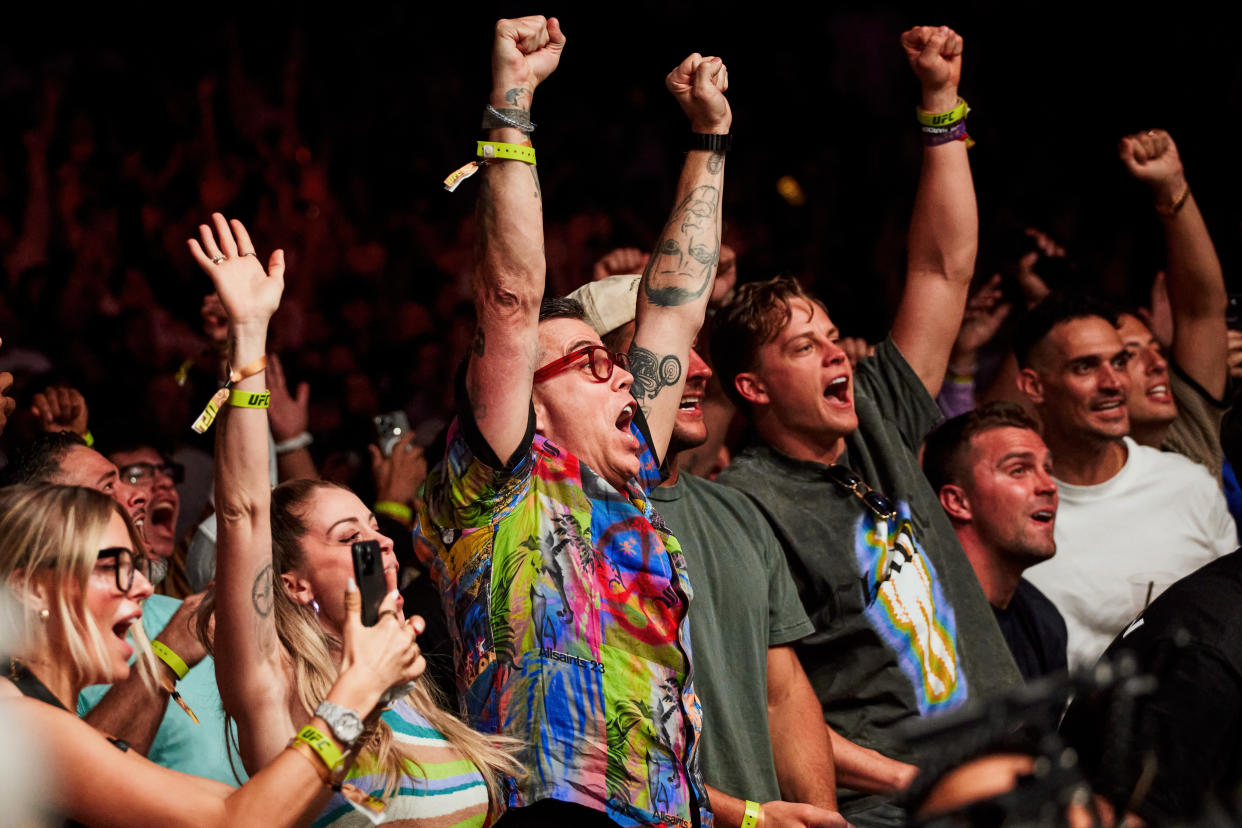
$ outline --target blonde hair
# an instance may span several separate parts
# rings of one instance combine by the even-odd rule
[[[86,608],[87,590],[111,516],[119,515],[125,523],[136,558],[143,554],[142,540],[124,510],[110,498],[97,491],[83,487],[43,484],[13,486],[0,489],[0,579],[16,600],[11,601],[18,639],[24,649],[46,649],[46,624],[21,596],[29,593],[37,573],[49,570],[53,576],[49,618],[57,618],[63,629],[68,653],[54,653],[54,657],[68,657],[78,682],[108,682],[113,680],[110,658],[102,631]],[[138,669],[151,692],[156,690],[156,662],[140,622],[129,628],[138,652]],[[72,601],[68,586],[76,581],[78,601]]]
[[[332,652],[339,652],[343,642],[323,628],[314,609],[293,599],[285,587],[281,574],[299,569],[305,564],[300,540],[309,531],[304,519],[311,498],[318,490],[332,488],[351,491],[346,487],[322,480],[290,480],[273,489],[270,511],[272,541],[274,612],[276,632],[293,669],[293,691],[301,708],[310,716],[330,690],[341,672]],[[489,811],[495,818],[503,811],[505,800],[499,780],[506,776],[519,776],[524,772],[512,753],[519,744],[515,739],[478,733],[446,709],[435,692],[421,677],[404,699],[457,749],[478,768],[486,782],[489,799]],[[425,772],[420,762],[394,737],[391,727],[381,720],[362,752],[385,777],[384,798],[396,792],[407,763]],[[203,602],[199,618],[199,635],[205,639],[207,618],[214,603],[214,593]]]

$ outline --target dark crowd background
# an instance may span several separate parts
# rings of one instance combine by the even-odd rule
[[[85,392],[94,431],[136,430],[164,444],[191,442],[190,423],[214,386],[216,369],[199,315],[208,284],[186,252],[185,241],[214,209],[246,221],[262,257],[279,245],[288,252],[288,285],[270,349],[282,356],[291,383],[310,382],[312,449],[325,477],[360,482],[374,413],[402,408],[416,424],[450,415],[453,368],[473,334],[469,295],[475,182],[446,194],[442,177],[471,158],[489,85],[489,31],[497,17],[539,12],[559,16],[569,41],[560,69],[535,96],[536,143],[545,204],[550,291],[565,292],[590,277],[593,262],[614,247],[651,247],[671,203],[685,120],[663,86],[663,76],[690,51],[722,55],[729,66],[735,131],[726,184],[726,241],[738,250],[741,280],[794,273],[825,298],[843,333],[875,339],[887,331],[905,264],[905,237],[921,153],[912,115],[918,88],[898,44],[899,33],[914,24],[950,24],[966,38],[962,89],[971,106],[972,161],[982,223],[978,277],[1013,270],[1028,226],[1043,229],[1067,247],[1075,268],[1067,277],[1124,300],[1142,301],[1162,256],[1158,226],[1146,192],[1126,175],[1115,153],[1121,135],[1152,127],[1168,128],[1176,141],[1233,289],[1238,289],[1241,159],[1235,112],[1242,86],[1234,23],[1176,8],[975,4],[955,7],[886,3],[807,7],[777,2],[747,5],[638,2],[539,8],[526,4],[343,4],[325,8],[146,6],[129,9],[12,8],[0,42],[0,338],[0,367],[15,371],[20,406],[43,385],[66,382]],[[3,438],[15,442],[31,432],[18,419]],[[174,375],[187,360],[195,361],[182,385]]]

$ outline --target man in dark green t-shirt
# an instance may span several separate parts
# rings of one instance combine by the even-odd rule
[[[823,306],[789,278],[746,284],[714,318],[711,333],[713,364],[725,389],[749,415],[759,440],[739,454],[718,480],[747,493],[773,524],[816,632],[799,644],[800,656],[820,700],[833,742],[841,812],[857,825],[898,825],[905,815],[890,797],[908,784],[921,758],[904,743],[899,726],[912,718],[955,708],[969,697],[1014,686],[1021,680],[976,578],[918,462],[919,445],[940,416],[934,402],[962,316],[973,270],[977,241],[977,216],[966,143],[924,128],[923,168],[911,223],[906,284],[890,336],[854,372],[838,342],[840,333]],[[948,123],[960,117],[961,38],[945,27],[917,27],[901,36],[907,57],[922,86],[921,123]]]

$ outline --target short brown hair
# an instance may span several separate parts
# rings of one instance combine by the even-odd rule
[[[1020,405],[1010,402],[993,402],[957,416],[945,422],[929,435],[926,441],[923,463],[924,472],[936,494],[946,485],[959,483],[963,472],[962,464],[971,440],[976,435],[996,428],[1011,427],[1027,429],[1040,434],[1040,426]]]
[[[747,283],[738,287],[732,299],[717,312],[712,320],[710,331],[712,365],[726,393],[744,411],[750,404],[736,391],[735,380],[738,374],[753,369],[759,348],[775,339],[792,316],[791,299],[802,299],[826,309],[822,302],[808,294],[799,282],[787,276],[779,276],[766,281]]]

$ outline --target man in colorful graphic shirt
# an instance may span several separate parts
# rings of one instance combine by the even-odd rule
[[[718,260],[723,169],[732,114],[726,101],[727,73],[721,60],[692,54],[667,77],[667,85],[689,119],[692,133],[674,208],[643,277],[635,341],[626,358],[606,350],[572,301],[544,300],[544,262],[539,183],[528,142],[531,94],[556,66],[565,41],[557,20],[530,17],[497,23],[492,59],[494,87],[483,124],[490,132],[478,206],[479,251],[474,288],[479,328],[458,388],[459,416],[449,433],[445,458],[428,479],[421,531],[437,551],[433,565],[454,637],[461,700],[474,727],[518,738],[525,777],[509,781],[509,825],[694,825],[711,823],[696,759],[700,709],[692,688],[687,609],[691,591],[680,547],[647,501],[673,428],[692,342],[702,323]]]
[[[724,387],[750,416],[759,440],[742,452],[717,480],[746,492],[767,515],[783,545],[805,608],[816,629],[797,649],[819,698],[832,739],[842,815],[861,826],[904,824],[904,815],[890,797],[909,783],[921,758],[905,745],[898,726],[910,718],[955,708],[972,692],[985,694],[1020,681],[986,600],[935,495],[918,467],[917,449],[940,415],[934,402],[964,310],[977,244],[977,215],[965,140],[944,140],[944,130],[924,129],[923,167],[911,224],[906,285],[890,336],[854,371],[837,341],[840,333],[823,306],[790,278],[743,285],[713,320],[711,350]],[[922,88],[923,123],[957,109],[963,39],[947,27],[917,27],[900,39]]]

